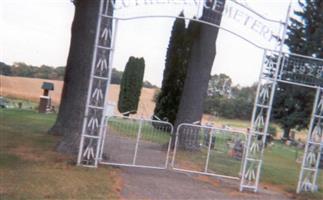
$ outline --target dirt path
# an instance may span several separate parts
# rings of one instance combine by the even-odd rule
[[[234,180],[220,179],[217,178],[178,172],[168,169],[164,170],[128,167],[119,167],[123,185],[121,191],[120,191],[122,199],[131,199],[135,200],[148,199],[160,200],[173,199],[179,200],[186,199],[196,199],[200,200],[205,199],[230,199],[253,200],[258,199],[265,200],[274,199],[284,200],[290,199],[281,192],[277,192],[261,188],[259,193],[247,192],[241,193],[238,191],[239,185],[239,181]],[[111,134],[113,135],[108,136],[105,145],[106,152],[105,161],[127,164],[132,164],[135,145],[135,140],[130,138],[123,137],[119,135]],[[165,161],[165,150],[163,146],[149,142],[141,141],[139,144],[139,148],[137,156],[137,164],[143,164],[153,166],[163,166]]]
[[[136,138],[131,138],[120,135],[113,133],[107,134],[107,139],[105,145],[105,157],[103,161],[106,161],[116,163],[129,164],[133,164],[133,159],[136,146]],[[147,141],[140,140],[137,149],[136,161],[136,165],[141,165],[157,167],[161,167],[161,168],[165,167],[167,154],[166,153],[168,148],[163,145]]]
[[[238,182],[230,181],[216,178],[177,172],[169,170],[161,170],[149,169],[135,168],[121,167],[121,176],[123,180],[123,188],[121,191],[121,197],[124,199],[131,199],[135,200],[142,199],[154,199],[158,200],[171,199],[216,199],[222,200],[225,199],[254,200],[259,199],[264,200],[275,199],[280,200],[289,199],[287,196],[282,194],[282,193],[261,189],[259,193],[245,192],[241,194],[238,190]]]

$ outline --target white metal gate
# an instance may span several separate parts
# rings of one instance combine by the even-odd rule
[[[107,123],[107,127],[102,139],[102,144],[99,163],[104,164],[122,166],[140,167],[162,169],[166,169],[168,165],[170,147],[173,130],[172,124],[162,121],[142,119],[143,118],[133,118],[116,116],[108,117]]]
[[[193,173],[213,176],[238,180],[241,172],[241,162],[244,157],[246,136],[246,132],[244,132],[227,129],[218,128],[210,126],[206,126],[183,123],[178,126],[176,134],[176,138],[174,151],[172,161],[172,166],[174,170]]]

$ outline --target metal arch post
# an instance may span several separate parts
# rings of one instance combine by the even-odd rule
[[[260,89],[261,85],[262,76],[265,64],[265,59],[267,52],[267,50],[264,50],[262,64],[261,69],[259,75],[258,81],[259,81],[257,88],[255,102],[254,100],[254,105],[252,114],[251,123],[251,129],[249,130],[252,130],[254,126],[254,122],[256,117],[257,106],[257,102],[259,98]],[[245,176],[247,164],[247,157],[249,154],[249,148],[251,141],[252,135],[249,131],[247,137],[247,142],[245,146],[244,153],[245,151],[242,163],[243,167],[242,168],[241,174],[240,191],[243,191],[243,187],[245,179]]]
[[[319,98],[322,88],[318,87],[317,89],[315,98],[313,106],[312,114],[311,116],[310,127],[308,131],[307,142],[305,147],[303,159],[298,182],[296,193],[300,193],[302,189],[302,181],[304,174],[304,170],[306,162],[306,156],[308,151],[309,145],[310,141],[311,143],[311,137],[310,139],[311,134],[313,131],[313,129],[315,121],[315,114],[317,110],[316,111],[318,104]],[[318,169],[318,165],[316,165],[316,170]],[[323,145],[320,145],[320,150],[321,148],[321,146]],[[322,141],[320,142],[322,143]],[[314,185],[313,186],[314,188]]]
[[[317,179],[319,168],[319,167],[321,156],[323,144],[322,140],[323,138],[323,137],[321,133],[321,137],[320,139],[321,143],[319,149],[318,156],[316,161],[315,168],[316,169],[313,176],[312,188],[312,192],[314,192],[314,186],[316,185]],[[320,111],[320,118],[318,118],[318,124],[320,125],[322,118],[321,119],[322,114]],[[319,91],[318,92],[319,97],[322,93],[322,88],[318,88]],[[318,98],[317,101],[320,99],[320,98]],[[317,103],[316,105],[318,105],[318,102]],[[316,109],[318,108],[317,106]]]
[[[282,50],[284,43],[285,36],[287,29],[287,24],[286,22],[284,29],[283,36],[282,45],[281,47],[275,74],[274,79],[272,85],[270,97],[270,101],[268,107],[266,115],[266,119],[264,129],[264,134],[262,137],[262,145],[264,145],[265,145],[267,137],[268,129],[270,121],[271,114],[273,101],[274,100],[277,84],[278,76],[279,74],[282,61],[284,58],[284,54],[283,56]],[[263,161],[263,156],[265,147],[263,146],[263,147],[261,150],[260,157],[260,161],[258,165],[258,167],[256,179],[256,187],[255,191],[257,192],[259,183],[261,169]],[[287,20],[289,17],[289,10],[288,13]]]
[[[115,50],[116,39],[118,27],[118,19],[111,18],[113,19],[110,19],[114,22],[112,25],[113,32],[111,40],[111,51],[109,56],[108,73],[108,78],[105,95],[104,100],[104,112],[108,106],[107,101],[110,89],[111,78],[113,62],[114,58]],[[105,138],[106,134],[105,135],[106,129],[107,120],[105,114],[105,112],[101,120],[99,145],[97,146],[100,146],[100,151],[99,149],[100,155],[97,159],[98,160],[102,159],[102,158],[104,147]],[[108,5],[107,8],[105,9],[108,9]]]
[[[88,121],[89,105],[88,107],[90,100],[91,96],[91,92],[93,83],[93,78],[96,61],[97,53],[97,46],[99,42],[100,33],[101,23],[101,16],[103,9],[103,5],[105,0],[100,0],[100,6],[98,16],[97,25],[95,42],[93,47],[94,49],[92,60],[90,77],[87,94],[86,106],[84,116],[82,131],[81,136],[79,149],[77,161],[77,165],[80,165],[83,152],[83,148],[85,136],[87,121]]]
[[[260,161],[258,165],[258,167],[256,179],[256,191],[257,193],[259,182],[261,169],[263,161],[263,157],[265,146],[264,146],[266,142],[267,136],[268,128],[270,121],[272,106],[274,98],[277,85],[277,79],[279,71],[279,68],[281,64],[281,61],[283,57],[282,53],[281,53],[277,64],[277,68],[271,90],[269,106],[267,110],[266,117],[266,119],[264,129],[264,134],[262,137],[262,143],[263,147],[261,150],[260,157]],[[282,44],[283,46],[283,43]]]
[[[281,45],[279,51],[279,55],[278,62],[276,66],[276,70],[274,78],[274,81],[272,85],[270,98],[269,107],[267,110],[266,119],[264,130],[264,134],[262,139],[263,139],[262,144],[265,145],[267,137],[268,128],[270,121],[271,114],[273,101],[275,96],[275,91],[276,91],[278,75],[280,70],[281,64],[284,57],[283,52],[283,46],[285,42],[289,18],[290,17],[291,3],[290,1],[288,8],[286,18],[282,35]],[[260,162],[258,166],[257,174],[256,179],[256,187],[255,191],[257,192],[259,183],[260,175],[262,164],[264,151],[265,147],[263,146],[262,150],[261,148],[260,158]]]
[[[320,148],[316,162],[315,169],[316,167],[316,171],[314,172],[312,186],[313,184],[312,191],[313,193],[314,191],[314,187],[316,184],[319,173],[318,174],[319,170],[319,167],[321,159],[322,154],[322,150],[323,146],[322,141],[320,147]],[[321,119],[319,119],[319,123],[321,123]],[[323,137],[321,134],[321,142]],[[321,93],[322,91],[320,87]]]
[[[254,133],[255,125],[255,119],[256,113],[258,109],[259,91],[261,83],[264,67],[264,62],[261,70],[259,80],[255,102],[252,118],[250,132],[248,136],[248,140],[246,148],[246,153],[243,164],[243,169],[241,177],[240,187],[240,191],[243,191],[244,188],[250,188],[254,189],[254,192],[257,192],[259,183],[261,169],[264,150],[264,146],[266,141],[269,122],[270,122],[270,117],[276,88],[277,84],[278,76],[280,69],[283,57],[284,57],[283,52],[283,47],[287,30],[288,22],[290,14],[291,4],[290,2],[288,9],[284,26],[284,29],[282,35],[282,40],[281,45],[279,51],[278,61],[276,65],[276,69],[271,89],[269,103],[267,107],[266,116],[266,121],[265,119],[263,134]],[[260,134],[262,137],[262,143],[263,147],[261,149],[259,153],[260,157],[256,160],[250,161],[251,159],[249,157],[251,146],[251,141],[252,137],[259,136]],[[256,182],[251,186],[244,184],[247,173],[246,171],[248,162],[257,162],[257,167],[252,169],[254,174],[254,170],[257,169],[256,175],[252,179]],[[265,60],[266,53],[265,51],[264,58]],[[248,171],[250,174],[251,167]]]
[[[111,76],[112,63],[113,56],[111,52],[113,52],[115,47],[115,39],[116,33],[112,30],[114,27],[114,17],[106,18],[105,17],[108,13],[109,8],[112,0],[101,0],[98,16],[95,41],[94,46],[91,69],[85,112],[78,157],[77,164],[82,165],[83,160],[84,162],[83,166],[92,167],[97,167],[100,158],[102,158],[102,137],[104,137],[103,132],[105,128],[104,124],[105,122],[105,104],[108,95]],[[85,139],[89,139],[88,143],[84,144]],[[102,28],[104,28],[102,35],[101,33]],[[83,154],[84,147],[85,149]]]

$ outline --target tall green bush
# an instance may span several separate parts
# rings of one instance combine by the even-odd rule
[[[118,104],[118,109],[120,113],[130,112],[126,114],[124,115],[133,114],[137,112],[139,100],[143,83],[144,72],[145,68],[145,63],[144,58],[140,58],[130,57],[126,65],[124,73],[123,73],[121,82],[120,89]]]
[[[170,38],[166,55],[165,68],[163,74],[163,79],[161,89],[156,99],[156,107],[155,105],[154,115],[163,120],[166,120],[172,123],[176,122],[175,121],[177,112],[184,84],[184,80],[186,75],[186,67],[185,63],[186,55],[186,50],[185,43],[186,35],[185,20],[181,18],[177,18],[174,22]],[[182,12],[179,16],[184,16]]]

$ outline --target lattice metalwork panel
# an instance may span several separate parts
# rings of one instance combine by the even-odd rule
[[[278,74],[279,68],[281,61],[281,57],[273,52],[269,51],[265,51],[263,59],[263,64],[261,74],[259,80],[255,102],[251,122],[251,127],[249,132],[248,137],[246,148],[246,153],[244,161],[241,179],[240,190],[247,188],[252,190],[257,191],[259,182],[261,166],[262,166],[262,159],[268,133],[268,128],[270,120],[271,109],[275,91],[277,83],[276,81]]]
[[[304,191],[310,191],[314,192],[318,189],[317,182],[318,173],[321,154],[323,146],[323,139],[322,135],[323,131],[323,89],[318,87],[317,91],[313,109],[311,121],[308,134],[307,142],[303,158],[302,166],[299,179],[297,191],[298,193]]]
[[[284,54],[282,65],[279,75],[279,79],[308,85],[317,86],[323,86],[323,64],[322,60],[317,60],[313,58],[309,58],[298,56],[286,54]]]
[[[304,56],[300,55],[296,55],[284,53],[282,55],[281,61],[278,68],[277,63],[279,56],[276,54],[272,54],[265,56],[265,62],[267,65],[264,71],[263,76],[269,78],[273,78],[277,69],[279,68],[278,81],[286,82],[292,84],[298,83],[307,86],[318,86],[323,87],[323,60]]]
[[[114,50],[114,38],[116,30],[116,21],[112,19],[111,15],[113,14],[113,7],[110,3],[110,0],[101,0],[96,35],[95,45],[93,55],[91,75],[89,85],[85,114],[78,158],[78,164],[83,164],[81,165],[96,167],[98,162],[98,158],[101,145],[101,139],[105,121],[104,111],[106,103],[106,99],[110,82],[112,58],[112,53]]]

